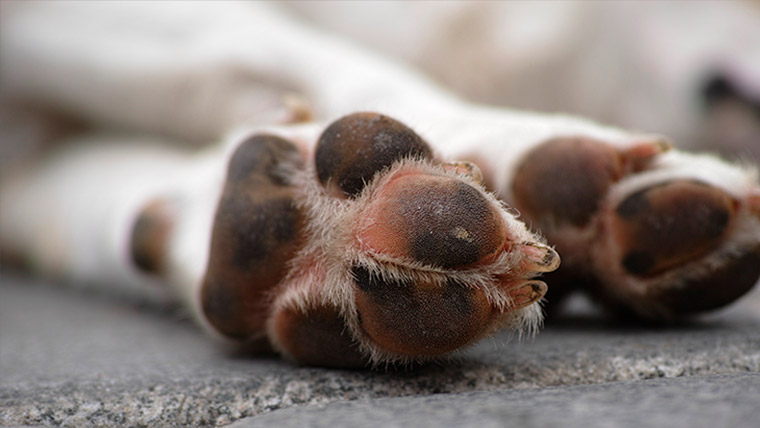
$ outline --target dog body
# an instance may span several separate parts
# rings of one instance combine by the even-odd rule
[[[211,330],[236,341],[273,348],[304,363],[346,366],[425,359],[450,353],[502,327],[533,331],[542,318],[537,303],[548,290],[535,275],[557,269],[558,257],[533,230],[537,229],[563,254],[565,265],[558,274],[556,299],[582,281],[592,284],[591,291],[611,308],[658,320],[669,320],[725,305],[745,293],[756,281],[760,244],[760,198],[756,170],[670,149],[662,137],[610,128],[577,118],[470,105],[406,68],[296,23],[267,4],[184,5],[143,3],[3,5],[2,39],[4,96],[64,109],[99,127],[126,129],[127,135],[101,132],[71,139],[72,147],[3,180],[0,238],[4,250],[21,256],[43,273],[78,281],[126,284],[135,288],[162,282],[186,303]],[[193,154],[158,139],[178,139],[191,142],[224,141]],[[378,163],[352,157],[367,150]],[[372,151],[386,143],[388,151]]]
[[[629,129],[655,130],[677,140],[682,148],[706,149],[757,160],[760,156],[760,123],[756,114],[760,99],[760,11],[752,2],[736,1],[697,3],[685,8],[679,3],[583,2],[502,2],[474,1],[442,5],[425,2],[377,2],[370,4],[292,1],[284,7],[306,21],[417,66],[472,101],[523,109],[571,113]],[[394,22],[395,32],[387,34],[387,22]]]

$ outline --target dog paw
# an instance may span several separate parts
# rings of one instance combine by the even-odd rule
[[[560,265],[557,253],[512,216],[501,202],[483,189],[481,172],[469,162],[442,162],[425,141],[407,126],[389,117],[373,113],[355,113],[333,122],[320,134],[296,142],[271,134],[259,134],[241,142],[230,158],[226,181],[214,220],[208,266],[200,296],[203,312],[210,325],[227,337],[245,342],[268,340],[279,352],[301,363],[341,367],[424,360],[451,353],[500,328],[535,329],[541,320],[538,304],[548,287],[535,277]]]
[[[553,294],[548,298],[558,300],[580,282],[588,284],[592,293],[609,308],[618,313],[629,313],[648,319],[666,321],[725,306],[746,293],[757,281],[760,274],[760,192],[756,172],[727,164],[713,157],[681,153],[658,141],[650,141],[621,147],[586,138],[556,138],[539,145],[525,156],[516,171],[512,184],[515,205],[527,222],[544,233],[549,242],[556,245],[564,261],[562,269],[548,279]]]

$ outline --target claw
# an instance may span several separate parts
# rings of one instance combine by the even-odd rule
[[[511,298],[512,296],[513,306],[509,309],[512,310],[521,309],[539,301],[544,296],[548,290],[546,283],[536,280],[531,280],[517,285],[510,293]]]
[[[658,139],[635,144],[635,145],[624,151],[624,157],[627,159],[632,159],[647,160],[665,152],[670,151],[673,147],[672,143],[664,139]]]
[[[639,143],[624,151],[622,156],[625,163],[631,171],[638,172],[645,168],[648,163],[655,157],[672,149],[673,145],[668,141],[664,139],[658,139]]]
[[[442,163],[444,170],[453,172],[460,176],[468,178],[472,181],[482,186],[485,185],[484,177],[479,167],[474,163],[467,161],[453,161],[449,162]]]
[[[557,269],[560,264],[560,257],[556,251],[550,247],[542,244],[530,242],[524,242],[520,244],[522,252],[527,256],[525,263],[528,270],[538,272],[551,272]]]
[[[297,94],[292,93],[284,94],[283,103],[287,109],[288,113],[288,116],[285,123],[294,123],[292,124],[304,123],[313,120],[313,111],[308,101],[303,97]]]

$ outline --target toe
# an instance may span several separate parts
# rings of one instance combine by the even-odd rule
[[[517,209],[530,221],[546,233],[564,225],[583,227],[589,222],[597,211],[611,184],[620,179],[624,171],[621,157],[617,151],[609,145],[592,139],[567,137],[553,139],[542,144],[528,154],[519,167],[513,180],[514,201]]]
[[[478,190],[464,182],[447,176],[417,175],[403,175],[388,182],[369,205],[365,212],[358,236],[364,247],[372,252],[446,269],[464,267],[485,259],[502,249],[506,242],[506,231],[497,208]]]
[[[320,136],[315,155],[316,170],[319,181],[335,194],[350,197],[356,197],[378,172],[389,167],[399,160],[409,157],[427,159],[431,157],[431,151],[426,142],[412,130],[397,120],[380,114],[364,112],[352,114],[339,119],[331,124]]]
[[[263,182],[267,184],[283,186],[290,184],[291,175],[287,168],[296,169],[300,167],[302,162],[297,147],[289,141],[277,136],[265,134],[256,134],[240,144],[230,158],[227,174],[227,181],[231,184],[246,182]]]
[[[398,354],[409,356],[434,356],[444,354],[459,348],[479,337],[490,323],[493,309],[482,290],[470,288],[451,279],[441,283],[410,280],[401,280],[386,278],[362,266],[354,266],[352,270],[356,291],[356,305],[360,328],[369,338],[383,349]]]
[[[273,317],[272,326],[274,341],[283,353],[301,364],[325,367],[361,367],[366,366],[368,361],[358,349],[358,345],[351,337],[337,309],[329,306],[319,306],[307,309],[288,307],[278,310]]]
[[[640,190],[629,196],[617,206],[612,224],[612,229],[622,253],[621,265],[630,275],[643,276],[655,275],[705,254],[720,245],[734,218],[736,205],[731,197],[719,189],[696,181],[677,180]]]
[[[213,225],[209,260],[201,294],[203,312],[211,325],[224,335],[238,339],[246,339],[262,334],[268,313],[272,291],[285,275],[288,263],[302,243],[304,217],[294,200],[294,189],[288,185],[288,177],[284,173],[283,164],[297,160],[295,146],[283,139],[271,136],[257,136],[241,144],[230,160],[227,179],[217,210]]]

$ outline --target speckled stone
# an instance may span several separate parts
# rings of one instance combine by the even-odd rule
[[[612,427],[674,426],[696,428],[739,428],[756,426],[758,419],[757,404],[760,400],[760,373],[745,374],[741,374],[659,379],[572,386],[471,392],[339,402],[313,406],[296,406],[256,417],[242,419],[230,426],[235,428],[290,427],[332,428],[338,426],[353,426],[385,428],[400,427],[430,428],[475,426],[482,428],[513,426],[524,427],[561,427],[565,428]]]
[[[760,372],[760,293],[755,292],[730,309],[696,322],[667,329],[614,325],[583,310],[550,325],[533,340],[508,340],[506,335],[482,343],[451,361],[411,370],[381,371],[353,371],[298,367],[274,357],[248,358],[208,338],[176,309],[130,300],[90,294],[2,274],[0,282],[0,425],[159,425],[221,425],[295,406],[311,406],[351,400],[373,402],[376,398],[413,396],[420,401],[435,393],[477,398],[490,391],[498,395],[560,387],[620,382],[648,385],[643,379],[694,377],[698,379]],[[733,392],[722,398],[718,387],[715,400],[733,400]]]

